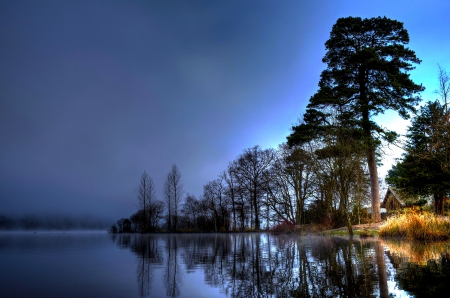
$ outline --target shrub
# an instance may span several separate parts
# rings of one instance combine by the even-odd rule
[[[294,224],[286,220],[272,227],[270,231],[274,233],[293,233],[297,231],[298,230],[295,224]]]
[[[117,225],[112,225],[108,231],[108,233],[117,233],[118,231],[117,227],[115,226]]]

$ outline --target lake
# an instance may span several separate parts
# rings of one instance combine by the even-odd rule
[[[111,234],[96,232],[0,232],[0,297],[11,297],[332,297],[429,297],[446,296],[450,277],[450,242],[444,242],[429,244],[356,238],[351,241],[345,238],[312,236],[278,235],[262,233],[196,234]]]

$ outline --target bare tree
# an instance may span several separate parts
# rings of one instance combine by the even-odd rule
[[[450,167],[450,114],[448,109],[448,105],[450,100],[450,73],[448,72],[439,65],[438,64],[439,72],[438,78],[439,84],[439,89],[435,92],[440,96],[444,109],[444,115],[442,121],[439,125],[443,133],[442,141],[440,141],[441,145],[440,147],[443,148],[445,158],[441,162],[444,168],[449,169]]]
[[[149,224],[153,219],[154,203],[156,203],[156,192],[155,188],[154,183],[151,177],[144,171],[141,177],[139,186],[138,191],[138,202],[140,210],[144,210],[143,217],[143,225],[142,229],[145,230],[147,229]]]
[[[438,64],[439,71],[438,77],[439,89],[435,92],[441,97],[442,103],[445,108],[445,114],[448,115],[448,106],[450,98],[450,74]]]
[[[210,209],[213,214],[214,222],[214,229],[217,233],[219,227],[220,229],[229,230],[229,202],[228,198],[225,194],[226,190],[226,186],[224,183],[223,178],[219,177],[219,178],[206,184],[204,187],[204,199],[206,200],[208,208]]]
[[[289,147],[285,142],[279,146],[274,163],[270,171],[266,172],[267,178],[266,186],[267,188],[267,201],[268,207],[275,213],[276,217],[296,224],[300,224],[305,223],[304,213],[305,209],[305,202],[311,195],[314,178],[312,167],[313,165],[311,156],[312,154],[297,146]]]
[[[200,229],[199,228],[198,223],[198,219],[200,212],[199,202],[195,196],[188,193],[186,197],[185,198],[183,206],[181,211],[185,219],[188,228]]]
[[[275,154],[273,149],[267,149],[263,150],[258,146],[254,146],[253,148],[247,149],[239,156],[237,160],[236,175],[243,189],[249,194],[251,206],[255,216],[254,226],[256,230],[260,230],[260,202],[264,194],[264,184],[263,175],[265,171],[269,170],[275,158]]]
[[[233,214],[233,225],[232,229],[234,232],[237,228],[236,212],[237,210],[237,195],[238,189],[237,191],[238,184],[237,179],[234,172],[235,168],[233,163],[230,163],[225,171],[224,170],[220,176],[223,180],[226,186],[225,193],[227,196],[230,202],[231,206],[231,211]]]
[[[177,167],[174,163],[171,170],[168,174],[164,187],[164,194],[168,213],[167,222],[169,231],[174,231],[177,229],[178,219],[181,201],[184,193],[183,184],[181,178],[181,174]]]

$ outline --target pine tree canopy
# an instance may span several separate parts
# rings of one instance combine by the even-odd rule
[[[331,31],[329,40],[324,44],[327,51],[322,61],[328,66],[322,73],[319,83],[319,89],[310,99],[304,118],[304,125],[295,126],[288,140],[291,145],[305,142],[315,136],[324,126],[328,126],[327,119],[330,115],[326,108],[331,108],[337,112],[340,123],[357,128],[361,128],[370,133],[377,132],[382,137],[391,142],[395,139],[396,134],[386,130],[370,119],[390,108],[397,111],[402,118],[409,118],[409,112],[415,112],[415,107],[420,100],[418,92],[425,90],[422,86],[414,83],[409,77],[408,71],[414,69],[413,64],[421,63],[414,52],[405,46],[409,41],[409,35],[401,22],[382,17],[367,19],[362,19],[358,17],[339,18]]]

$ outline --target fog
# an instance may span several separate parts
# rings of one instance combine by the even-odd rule
[[[89,216],[84,216],[66,215],[66,216],[54,214],[50,214],[46,215],[34,215],[12,216],[8,216],[0,215],[0,230],[47,230],[45,231],[62,230],[64,231],[69,230],[106,230],[115,223],[113,219],[100,218]]]

